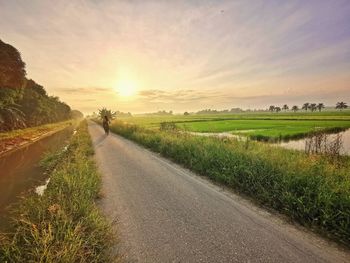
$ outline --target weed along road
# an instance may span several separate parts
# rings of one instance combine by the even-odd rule
[[[90,121],[89,130],[94,144],[96,157],[103,180],[101,207],[116,227],[120,241],[118,248],[125,256],[127,262],[349,262],[350,255],[329,243],[286,223],[278,217],[252,205],[247,201],[221,188],[167,160],[117,135],[112,134],[105,136],[102,127]]]

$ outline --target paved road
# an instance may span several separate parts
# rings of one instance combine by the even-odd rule
[[[350,256],[331,245],[284,222],[276,216],[254,206],[236,195],[225,190],[165,159],[119,136],[112,134],[105,136],[101,127],[91,122],[89,128],[96,152],[96,157],[100,170],[103,175],[103,188],[102,209],[117,226],[121,242],[120,249],[125,255],[127,262],[294,262],[345,262],[350,260]]]

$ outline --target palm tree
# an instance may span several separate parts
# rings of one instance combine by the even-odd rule
[[[284,104],[282,109],[286,111],[289,109],[288,105],[286,104]]]
[[[17,129],[21,129],[26,127],[25,119],[25,115],[22,111],[18,109],[18,105],[16,104],[12,104],[14,105],[7,105],[6,107],[2,108],[0,106],[0,131],[7,131]]]
[[[319,111],[320,113],[321,111],[321,110],[325,108],[325,105],[322,103],[318,103],[318,105],[316,106]]]
[[[277,113],[281,111],[281,108],[279,107],[275,107],[275,110]]]
[[[273,112],[275,110],[275,106],[272,105],[269,107],[269,111]]]
[[[310,110],[313,112],[317,109],[317,104],[315,103],[313,103],[309,105]]]
[[[338,102],[336,105],[336,109],[341,109],[339,110],[346,109],[348,107],[347,103],[343,102]]]
[[[99,109],[99,113],[98,114],[100,118],[101,119],[102,119],[106,116],[107,116],[109,120],[113,120],[115,118],[117,113],[110,110],[105,109],[107,108],[101,108],[103,109]]]
[[[292,108],[292,112],[293,111],[295,112],[299,110],[298,106],[296,105],[295,104]]]
[[[302,107],[302,110],[303,108],[306,112],[309,108],[310,103],[304,103]]]

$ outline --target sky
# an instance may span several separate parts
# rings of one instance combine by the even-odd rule
[[[322,102],[330,106],[339,101],[350,102],[350,0],[318,0],[282,1],[278,0],[184,1],[148,1],[76,0],[72,1],[0,0],[0,39],[16,47],[22,53],[22,59],[26,62],[27,76],[45,87],[49,94],[58,96],[73,108],[89,113],[103,107],[135,113],[171,110],[175,112],[194,111],[202,109],[228,109],[237,107],[255,109],[266,108],[270,105],[294,104],[299,105],[305,102]]]

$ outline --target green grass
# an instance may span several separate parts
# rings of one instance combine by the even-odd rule
[[[95,201],[99,194],[101,181],[92,158],[93,150],[89,134],[88,135],[86,120],[79,127],[77,133],[72,138],[67,151],[57,153],[46,158],[44,164],[50,171],[50,182],[43,196],[32,194],[19,202],[13,212],[13,233],[0,234],[0,262],[106,262],[110,261],[107,251],[112,243],[112,237],[110,227],[95,205]]]
[[[133,124],[152,129],[158,129],[161,122],[174,122],[179,129],[195,132],[212,132],[216,133],[223,132],[230,132],[235,134],[246,135],[253,139],[262,140],[290,139],[303,137],[315,131],[338,131],[343,129],[350,128],[350,111],[344,111],[304,112],[293,113],[289,112],[276,113],[260,112],[255,112],[234,114],[200,115],[180,116],[182,115],[164,116],[144,116],[121,118],[122,121]]]
[[[350,121],[308,120],[226,120],[224,121],[189,122],[183,123],[178,123],[177,126],[181,129],[196,132],[211,132],[216,133],[225,132],[229,132],[234,134],[247,135],[254,139],[276,139],[280,138],[287,139],[305,136],[310,132],[343,129],[350,128]]]
[[[298,222],[346,244],[350,244],[350,162],[349,157],[342,157],[335,163],[323,156],[309,156],[304,153],[270,146],[262,143],[252,141],[244,142],[231,139],[223,139],[208,137],[195,136],[183,133],[159,131],[129,124],[124,122],[117,121],[112,125],[111,130],[173,160],[202,175],[219,182],[250,196],[258,202],[283,213]]]

